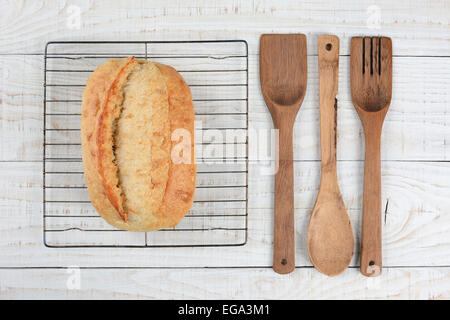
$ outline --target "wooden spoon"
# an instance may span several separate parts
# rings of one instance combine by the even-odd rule
[[[339,62],[339,38],[332,35],[321,35],[318,40],[319,87],[320,101],[320,121],[321,155],[322,159],[321,168],[321,180],[318,195],[311,216],[308,229],[307,242],[309,255],[312,263],[319,271],[329,276],[335,276],[343,272],[348,266],[352,259],[354,248],[354,239],[350,220],[340,193],[337,176],[336,155],[337,102],[336,97],[338,90]]]
[[[352,100],[364,127],[365,141],[365,160],[362,232],[361,267],[361,273],[367,276],[376,276],[381,273],[382,263],[381,201],[380,142],[383,122],[390,104],[392,92],[392,43],[390,38],[382,37],[354,37],[351,41],[351,84]]]
[[[295,267],[294,236],[294,199],[293,176],[293,147],[292,142],[294,121],[305,94],[307,82],[307,62],[306,37],[302,34],[263,34],[260,39],[260,78],[262,93],[273,120],[274,128],[279,130],[278,154],[277,158],[278,168],[275,178],[274,221],[274,253],[273,268],[275,272],[283,274],[293,271]]]

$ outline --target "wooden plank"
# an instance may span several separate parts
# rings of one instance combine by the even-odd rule
[[[111,52],[115,52],[116,55],[127,56],[145,56],[146,52],[146,47],[145,43],[100,43],[94,47],[88,43],[83,43],[72,46],[71,44],[67,43],[49,43],[46,47],[46,51],[47,55],[54,57],[58,57],[62,55],[66,55],[70,54],[70,58],[77,59],[76,55],[73,55],[74,51],[74,46],[78,49],[74,52],[79,54],[96,55],[100,55],[102,54],[107,55]]]
[[[225,218],[220,216],[215,217],[195,216],[189,215],[183,219],[177,227],[148,233],[146,237],[144,233],[135,233],[117,230],[109,225],[100,217],[49,217],[45,218],[46,228],[46,244],[52,246],[60,247],[69,246],[81,246],[85,245],[90,246],[143,246],[146,244],[149,246],[184,246],[233,245],[245,243],[246,233],[246,219],[242,216],[230,216]]]
[[[246,101],[242,100],[236,100],[232,101],[226,100],[220,100],[216,101],[195,101],[195,112],[200,115],[205,114],[210,114],[237,113],[241,114],[246,113]],[[48,114],[81,114],[81,104],[78,102],[54,102],[46,105],[46,110]],[[203,82],[203,79],[199,80]]]
[[[204,215],[213,216],[244,216],[246,213],[246,206],[245,201],[234,201],[232,202],[198,202],[194,203],[187,216],[206,216]],[[57,216],[74,217],[81,217],[85,216],[87,217],[98,216],[98,214],[89,201],[86,203],[72,203],[70,206],[65,203],[46,203],[46,216],[59,217]]]
[[[195,216],[190,215],[185,217],[175,229],[171,228],[159,232],[168,233],[174,235],[179,232],[201,231],[204,230],[222,229],[227,232],[227,229],[245,229],[245,220],[238,216],[224,219],[223,217],[219,216],[215,217]],[[63,230],[76,229],[82,231],[116,231],[118,238],[123,231],[119,231],[105,222],[101,217],[67,217],[62,216],[58,217],[45,217],[46,230],[54,232]],[[82,235],[75,238],[83,238],[84,232]]]
[[[231,188],[221,187],[215,188],[198,188],[195,193],[194,201],[222,201],[245,200],[245,187],[235,187]],[[89,201],[89,197],[86,189],[82,188],[78,189],[71,189],[69,193],[66,189],[58,188],[46,188],[46,201],[53,202],[57,201],[80,202]]]
[[[217,164],[201,163],[197,165],[197,173],[201,174],[222,172],[246,172],[246,164],[244,163],[238,162],[236,163]],[[83,174],[83,170],[81,162],[46,162],[46,166],[45,169],[47,173],[52,174],[50,173],[57,174],[62,172],[65,173],[71,173],[69,174],[79,173]]]
[[[123,269],[117,270],[79,269],[72,264],[60,269],[41,269],[35,270],[5,269],[0,272],[0,298],[5,299],[97,299],[252,299],[446,299],[450,298],[450,268],[420,268],[384,269],[382,275],[376,279],[363,277],[357,269],[348,269],[342,275],[332,278],[326,277],[312,268],[296,269],[293,273],[283,276],[277,275],[270,268],[238,269]]]
[[[244,144],[248,141],[245,129],[246,125],[245,120],[245,115],[221,115],[227,121],[224,123],[214,115],[203,116],[204,121],[196,120],[196,126],[195,139],[196,145],[221,144]],[[81,144],[81,140],[79,128],[80,124],[75,120],[71,120],[67,121],[68,116],[64,116],[63,121],[68,122],[75,127],[71,128],[77,130],[47,130],[46,135],[45,142],[50,145],[55,144]],[[66,151],[64,149],[58,153],[62,157],[66,155]],[[238,126],[242,126],[240,129],[230,129],[226,127]],[[58,120],[54,123],[58,124],[62,121]],[[210,127],[203,128],[204,124]],[[53,125],[53,129],[58,129],[58,128]],[[50,117],[57,117],[55,114]],[[79,114],[74,116],[79,118]],[[40,147],[42,150],[42,145]]]
[[[215,143],[203,143],[205,144],[197,143],[195,146],[195,154],[197,162],[202,162],[214,160],[215,162],[220,163],[230,161],[234,161],[235,158],[244,160],[246,157],[246,144],[244,143],[235,144],[231,143],[221,143],[222,141],[220,138],[221,142],[213,141]],[[52,161],[57,160],[69,161],[73,160],[77,161],[81,161],[81,145],[47,145],[45,154],[46,160]],[[222,137],[222,131],[215,130],[216,136]]]
[[[447,148],[448,143],[450,115],[449,109],[450,91],[450,75],[443,70],[450,68],[450,59],[442,58],[412,58],[398,57],[393,59],[393,93],[391,105],[387,114],[384,125],[381,142],[381,160],[450,160],[450,153]],[[299,160],[320,160],[318,71],[316,58],[308,59],[308,80],[306,96],[298,114],[294,128],[294,159]],[[337,156],[339,160],[364,160],[364,134],[360,121],[352,103],[349,78],[349,57],[340,57],[340,67],[338,101],[338,124],[337,133],[338,137]],[[249,72],[249,128],[254,129],[257,135],[255,140],[249,139],[250,151],[257,147],[258,139],[268,139],[266,130],[273,127],[271,119],[260,93],[258,76],[253,72]],[[249,70],[256,70],[258,61],[250,58]],[[257,152],[252,151],[249,157],[258,158]],[[268,149],[260,149],[263,154]],[[257,130],[262,130],[260,137]]]
[[[204,43],[186,41],[182,41],[178,43],[172,43],[168,44],[164,43],[153,43],[151,42],[147,44],[147,49],[148,55],[151,59],[163,56],[179,56],[180,54],[194,56],[205,56],[212,57],[216,59],[222,59],[226,57],[234,57],[247,55],[247,44],[243,41],[220,41],[221,39],[216,40],[220,40],[216,42],[211,37],[212,42],[202,42]],[[205,38],[196,40],[210,40]],[[150,41],[154,41],[151,38]]]
[[[222,186],[227,186],[246,185],[246,172],[231,173],[221,172],[217,172],[215,173],[208,173],[206,174],[198,173],[196,182],[198,187],[204,187],[221,185]],[[46,187],[73,187],[82,188],[86,186],[85,181],[84,175],[82,174],[47,174],[46,179]]]
[[[218,71],[245,71],[247,59],[246,57],[239,57],[227,56],[219,59],[211,57],[182,57],[188,54],[180,52],[178,57],[160,57],[150,58],[149,60],[160,63],[170,65],[181,72],[185,73],[192,72],[198,72],[205,71],[205,73],[211,70]],[[101,64],[114,58],[114,54],[109,56],[94,58],[90,56],[87,58],[70,56],[70,58],[64,57],[54,56],[47,58],[47,70],[51,73],[65,73],[65,71],[77,73],[79,72],[84,73],[87,71],[92,72]],[[72,50],[79,51],[78,46],[74,46]],[[141,59],[144,57],[136,57]],[[94,44],[90,46],[97,46]]]
[[[246,71],[229,71],[205,72],[179,71],[182,75],[188,85],[192,86],[208,84],[209,85],[235,85],[239,84],[243,85],[246,84]],[[75,86],[84,86],[91,73],[90,71],[83,72],[75,72],[68,77],[65,72],[47,72],[47,85],[61,85],[66,86],[70,85]],[[100,64],[96,64],[95,67],[99,65]],[[196,107],[196,112],[197,111],[197,104]]]
[[[42,131],[43,111],[42,107],[43,83],[43,57],[36,57],[32,58],[25,56],[16,56],[12,58],[0,57],[0,102],[1,106],[0,111],[1,116],[0,125],[0,160],[35,160],[42,159]]]
[[[225,246],[239,246],[245,244],[246,240],[246,231],[242,228],[225,230],[221,228],[214,228],[208,231],[200,230],[196,230],[185,232],[177,232],[163,231],[150,233],[147,237],[147,245],[152,248],[154,247],[187,246],[185,247],[194,246],[206,246],[220,251]],[[241,221],[245,221],[244,219],[240,219]],[[166,248],[170,250],[172,248]]]
[[[450,66],[450,59],[442,58],[416,57],[412,58],[396,57],[394,63],[393,100],[384,125],[382,140],[382,160],[450,160],[449,144],[447,140],[450,118],[449,75],[445,72]],[[1,56],[0,60],[6,77],[0,78],[2,90],[2,119],[0,131],[3,138],[0,142],[0,160],[42,160],[42,103],[43,85],[42,56]],[[320,160],[318,133],[318,84],[316,63],[314,58],[309,58],[309,81],[305,100],[300,110],[295,124],[294,153],[296,160]],[[352,104],[348,80],[348,57],[342,57],[341,61],[338,103],[338,159],[363,160],[363,138],[362,127]],[[261,135],[256,139],[264,139],[264,130],[271,129],[271,119],[260,93],[257,71],[257,60],[255,56],[250,59],[249,88],[249,126]],[[203,101],[195,103],[196,113],[246,112],[246,101]],[[47,105],[49,113],[59,113],[63,112],[80,113],[79,103],[51,103]],[[66,137],[70,140],[77,139],[78,133],[74,132],[61,133],[58,139],[63,144]],[[259,141],[250,141],[250,149]]]
[[[444,177],[444,172],[450,171],[450,162],[398,162],[384,161],[381,163],[383,200],[384,206],[389,199],[389,208],[395,208],[403,211],[409,208],[422,210],[435,213],[450,207],[450,201],[446,195],[449,184]],[[294,165],[294,178],[295,208],[312,209],[319,186],[320,178],[320,161],[296,161]],[[358,210],[362,208],[362,192],[364,163],[357,161],[339,161],[337,166],[340,189],[347,208]],[[264,166],[252,165],[249,175],[249,190],[251,197],[249,203],[250,208],[273,208],[273,176],[265,174]],[[400,189],[406,189],[408,192],[400,192]],[[439,202],[435,197],[442,198]]]
[[[0,179],[5,182],[0,186],[0,207],[2,211],[0,218],[0,267],[39,266],[58,266],[75,261],[82,266],[134,266],[175,267],[270,266],[272,262],[273,198],[271,176],[263,176],[256,165],[250,166],[249,183],[248,237],[246,245],[240,247],[210,248],[173,248],[169,250],[161,248],[145,249],[115,249],[114,256],[107,250],[89,248],[88,250],[76,249],[67,250],[47,249],[42,244],[42,163],[3,163],[0,169]],[[450,173],[450,163],[442,162],[427,163],[415,162],[382,162],[382,173],[384,219],[383,224],[384,266],[442,266],[450,264],[450,217],[447,210],[450,206],[448,196],[449,182],[446,178]],[[296,228],[296,266],[310,266],[306,248],[306,231],[312,206],[315,200],[320,174],[320,162],[296,162],[295,174],[296,209],[295,214]],[[362,162],[342,161],[338,163],[339,180],[342,194],[354,228],[356,250],[352,265],[358,265],[362,194]],[[72,205],[52,203],[48,214],[72,216],[83,215],[95,215],[95,211],[89,207],[89,203]],[[195,206],[193,214],[200,214],[218,209],[218,214],[241,214],[244,203],[228,203],[230,210],[221,203]],[[206,199],[217,199],[222,196],[223,192],[198,194]],[[244,198],[243,190],[236,190],[234,195]],[[84,201],[88,199],[86,193],[74,193],[83,196]],[[196,259],[185,259],[195,255]],[[205,172],[206,167],[200,169]]]
[[[196,130],[207,129],[247,128],[247,116],[244,114],[240,114],[202,115],[204,114],[195,116],[196,124]],[[48,115],[46,118],[46,130],[80,130],[81,123],[80,120],[80,115]],[[46,141],[50,143],[52,141]]]
[[[135,41],[136,40],[129,40],[121,43],[122,40],[111,41],[106,43],[98,43],[92,47],[92,41],[82,42],[50,43],[47,47],[47,51],[48,55],[55,57],[67,54],[74,58],[79,55],[91,55],[96,57],[109,56],[113,52],[121,56],[131,56],[129,55],[146,56],[150,58],[163,57],[178,57],[181,55],[212,57],[219,59],[231,56],[237,57],[246,55],[247,51],[245,42],[241,41],[215,41],[213,38],[212,41],[203,40],[203,42],[195,41],[178,41],[168,44],[164,42],[168,40],[154,41],[148,38],[141,43],[129,43]]]
[[[46,0],[38,6],[32,3],[20,4],[8,3],[3,7],[5,25],[0,42],[0,53],[42,53],[45,45],[50,40],[188,40],[211,39],[248,39],[250,53],[257,53],[257,44],[260,34],[274,32],[302,32],[308,35],[308,50],[311,55],[316,53],[317,32],[333,32],[342,39],[342,54],[348,54],[349,48],[346,44],[351,36],[364,34],[381,35],[391,36],[395,44],[394,55],[450,55],[450,46],[448,46],[448,18],[449,4],[445,1],[416,1],[404,0],[393,2],[389,0],[378,1],[376,4],[346,0],[337,3],[326,0],[300,3],[294,0],[284,1],[275,3],[263,1],[237,1],[228,0],[212,4],[206,0],[187,0],[170,6],[163,0],[149,2],[125,3],[118,1],[97,0],[71,7]]]
[[[206,216],[196,216],[188,215],[178,224],[176,228],[169,228],[160,232],[168,232],[172,234],[179,232],[202,231],[198,229],[204,230],[223,229],[245,229],[245,219],[243,219],[239,216],[224,218],[220,216],[212,217]],[[98,230],[105,231],[116,231],[122,233],[107,223],[100,217],[45,217],[45,226],[48,231],[57,231],[73,229],[84,231],[94,231]]]
[[[136,233],[116,231],[92,232],[84,231],[82,232],[77,229],[70,228],[62,231],[58,230],[54,230],[46,232],[45,237],[45,245],[51,248],[55,247],[92,245],[103,246],[117,246],[144,247],[146,241],[144,233]]]
[[[212,100],[210,101],[219,100],[244,100],[247,98],[246,93],[246,87],[242,85],[236,86],[231,86],[223,85],[225,86],[197,87],[191,87],[192,94],[194,103],[199,101]],[[48,87],[47,90],[46,100],[47,104],[56,102],[77,101],[81,104],[84,87]]]

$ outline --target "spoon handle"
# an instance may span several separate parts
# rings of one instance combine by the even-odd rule
[[[381,274],[382,262],[381,202],[381,171],[380,148],[381,127],[380,122],[367,122],[365,128],[365,149],[364,185],[363,206],[362,235],[361,264],[360,270],[363,275],[372,277]]]
[[[294,270],[295,266],[294,222],[294,185],[293,176],[294,172],[293,167],[293,146],[292,142],[293,136],[293,122],[289,117],[281,118],[280,124],[275,127],[279,129],[278,158],[278,169],[275,176],[274,223],[274,251],[273,270],[278,273],[285,274]]]
[[[322,176],[327,182],[337,183],[336,156],[336,150],[337,138],[336,134],[337,118],[337,102],[336,97],[338,90],[339,62],[339,37],[332,35],[320,35],[318,41],[318,54],[319,74],[320,120],[321,159],[321,164]]]

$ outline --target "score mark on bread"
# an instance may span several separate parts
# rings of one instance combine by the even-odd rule
[[[196,168],[194,158],[194,112],[191,94],[189,88],[179,73],[173,67],[132,58],[110,60],[97,68],[88,80],[83,97],[81,128],[83,156],[83,163],[88,191],[92,203],[101,216],[110,224],[121,229],[136,231],[149,231],[175,226],[192,207],[195,188]],[[178,143],[171,140],[172,133],[179,129],[187,130],[188,135],[183,142],[188,148],[190,159],[182,163],[174,163],[171,159],[172,148]]]

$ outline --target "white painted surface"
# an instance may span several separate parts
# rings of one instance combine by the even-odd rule
[[[0,182],[0,298],[46,297],[65,298],[405,298],[450,298],[450,184],[449,180],[450,98],[450,37],[448,1],[282,1],[176,1],[128,2],[92,1],[2,1],[0,45]],[[44,247],[42,239],[42,205],[43,53],[45,44],[52,40],[169,40],[244,39],[249,44],[249,127],[270,130],[271,122],[259,90],[258,73],[258,39],[262,32],[302,32],[308,35],[308,90],[295,126],[296,262],[298,267],[292,275],[278,276],[270,268],[272,252],[272,178],[261,175],[259,164],[249,165],[249,189],[248,241],[245,246],[220,248],[96,249],[56,249]],[[366,279],[353,267],[337,278],[327,278],[310,267],[305,245],[307,224],[318,186],[320,173],[318,127],[318,79],[316,61],[316,35],[327,32],[337,34],[341,40],[341,53],[338,124],[338,166],[341,191],[352,221],[356,237],[356,250],[352,266],[358,266],[364,154],[361,126],[351,103],[349,84],[349,40],[350,36],[380,34],[392,37],[394,49],[394,91],[382,138],[382,158],[383,208],[388,201],[383,232],[385,269],[380,279]],[[67,289],[67,266],[81,266],[81,290]],[[94,215],[89,205],[53,209],[59,214]],[[204,81],[221,84],[222,76],[219,72],[201,80],[195,74],[185,74],[192,85]],[[109,228],[99,218],[80,219],[75,222],[87,228]],[[216,61],[224,68],[240,68],[242,61],[224,58]],[[154,48],[153,54],[170,54],[180,49],[172,45],[161,52]],[[79,5],[81,14],[79,27],[70,5]],[[48,224],[57,228],[65,225],[59,217],[52,217]],[[243,81],[241,72],[227,75],[233,81]],[[55,75],[51,80],[59,83],[72,80]],[[206,58],[195,67],[207,67],[211,59]],[[197,103],[196,110],[208,110],[208,105]],[[219,113],[230,106],[225,104],[214,108]],[[74,175],[72,183],[83,183],[83,179]],[[219,118],[211,118],[215,125],[225,124]],[[242,111],[243,105],[232,105],[236,112]],[[82,189],[73,196],[87,197]],[[84,82],[87,74],[73,79]],[[77,139],[69,135],[53,139]],[[122,234],[134,241],[136,235]],[[124,269],[105,269],[105,267],[129,267]],[[69,183],[55,179],[52,184]],[[241,222],[229,220],[230,227]],[[250,148],[258,141],[249,140]],[[203,92],[219,95],[226,92]],[[224,178],[211,176],[211,181]]]
[[[233,269],[116,269],[72,269],[1,270],[0,277],[1,284],[0,298],[37,298],[78,299],[236,299],[383,299],[444,299],[449,297],[450,276],[448,268],[405,268],[385,269],[379,278],[368,278],[361,275],[358,269],[351,268],[336,278],[326,277],[312,268],[297,269],[288,275],[278,275],[269,268]],[[78,274],[80,281],[75,280]]]

